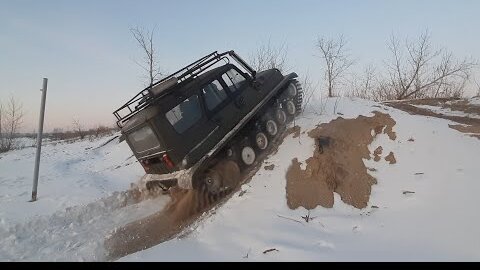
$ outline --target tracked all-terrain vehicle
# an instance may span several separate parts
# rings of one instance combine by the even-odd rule
[[[258,73],[233,51],[222,53],[214,52],[196,61],[146,88],[114,112],[119,127],[132,151],[145,170],[147,187],[153,183],[165,190],[175,185],[185,189],[204,189],[213,195],[233,187],[236,183],[221,174],[212,175],[211,171],[221,161],[229,160],[241,170],[253,165],[257,157],[281,131],[292,118],[300,112],[302,101],[302,90],[294,72],[284,76],[278,69],[269,69]]]

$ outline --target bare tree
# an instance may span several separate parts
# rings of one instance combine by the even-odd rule
[[[352,66],[354,62],[347,53],[348,52],[346,46],[347,42],[343,35],[340,35],[337,39],[321,37],[319,37],[317,41],[316,46],[320,52],[320,57],[324,60],[325,68],[325,79],[327,84],[328,90],[328,96],[330,97],[334,96],[334,92],[340,80],[348,68]]]
[[[154,40],[155,26],[150,32],[150,30],[138,27],[129,29],[131,32],[138,45],[141,49],[144,55],[141,63],[137,62],[138,65],[147,72],[148,85],[152,85],[157,78],[161,75],[159,63],[158,58],[158,54],[154,46]]]
[[[13,149],[14,145],[14,139],[22,123],[24,115],[23,106],[21,103],[12,96],[11,95],[6,106],[0,105],[0,122],[3,122],[0,125],[0,152],[5,152]]]
[[[86,133],[83,126],[78,119],[73,119],[73,130],[76,137],[80,137],[80,139],[84,139],[86,134]]]
[[[249,61],[254,69],[258,71],[261,71],[275,68],[281,71],[285,71],[286,66],[287,52],[287,48],[284,42],[277,47],[271,45],[270,39],[267,44],[262,44],[255,52],[250,55]]]
[[[396,99],[401,99],[431,97],[452,97],[461,95],[468,79],[471,71],[478,63],[474,60],[466,58],[460,61],[454,59],[452,53],[448,52],[443,49],[433,50],[431,44],[429,32],[425,30],[416,41],[412,42],[406,40],[404,48],[398,39],[393,34],[388,45],[392,58],[387,63],[388,75],[387,82],[384,82],[385,90],[393,93]]]
[[[359,76],[354,74],[351,81],[351,85],[352,91],[348,94],[351,96],[358,97],[364,99],[376,99],[372,96],[375,91],[373,90],[377,88],[377,81],[376,70],[373,64],[369,64],[364,68],[363,73]]]

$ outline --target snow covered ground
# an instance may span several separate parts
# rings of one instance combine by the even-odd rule
[[[317,208],[310,213],[315,219],[307,223],[300,217],[308,214],[305,209],[290,210],[287,206],[285,195],[285,174],[292,158],[297,156],[301,161],[311,156],[314,141],[304,134],[299,138],[288,137],[279,148],[277,153],[266,160],[270,164],[276,164],[273,171],[261,169],[243,189],[247,192],[241,197],[237,194],[205,221],[201,222],[188,237],[169,241],[152,248],[124,257],[121,261],[185,260],[189,261],[232,260],[236,261],[305,260],[323,261],[340,260],[378,260],[382,261],[397,260],[415,261],[420,260],[480,260],[480,213],[477,209],[480,184],[478,177],[479,170],[477,157],[480,152],[480,141],[450,129],[446,120],[413,115],[390,108],[379,109],[376,104],[359,100],[342,99],[338,102],[336,111],[342,113],[347,118],[353,118],[360,114],[368,116],[373,109],[389,113],[398,123],[394,128],[398,138],[392,142],[385,134],[376,139],[370,147],[371,153],[379,145],[383,145],[384,153],[394,151],[398,162],[392,166],[382,159],[379,163],[365,160],[366,166],[378,169],[371,174],[377,178],[378,184],[373,186],[369,207],[359,210],[344,204],[336,194],[333,209]],[[334,116],[308,114],[297,121],[303,130],[309,130],[318,123],[330,121]],[[329,100],[326,111],[332,113],[335,100]],[[279,250],[263,254],[268,249]],[[414,138],[414,142],[409,142],[409,138]]]
[[[117,135],[92,141],[87,140],[70,143],[49,143],[42,147],[42,157],[40,171],[38,193],[38,201],[30,203],[35,155],[35,148],[28,148],[0,154],[0,260],[60,260],[87,261],[104,259],[103,240],[107,233],[119,226],[153,213],[162,208],[168,201],[166,197],[145,201],[140,204],[129,204],[125,194],[121,192],[126,190],[145,173],[134,157],[125,142],[118,143]]]
[[[374,110],[388,113],[397,123],[393,129],[398,135],[394,142],[385,135],[379,135],[369,147],[373,158],[373,150],[380,145],[384,148],[384,156],[392,150],[398,163],[390,165],[382,158],[380,162],[364,160],[366,166],[377,169],[372,174],[379,183],[373,186],[369,206],[360,210],[344,204],[336,193],[334,207],[330,209],[318,207],[309,213],[314,219],[307,223],[302,217],[308,213],[305,209],[290,210],[287,206],[285,192],[286,183],[285,174],[294,157],[302,162],[312,155],[315,142],[304,133],[295,139],[290,134],[276,152],[265,160],[265,165],[274,164],[274,170],[260,169],[248,184],[228,201],[195,224],[189,234],[124,257],[119,261],[263,261],[306,260],[311,261],[356,260],[432,260],[451,261],[480,259],[480,213],[477,209],[480,188],[478,158],[480,151],[480,140],[461,133],[448,127],[449,120],[413,115],[377,103],[356,99],[341,98],[317,101],[295,122],[304,132],[338,117],[354,118],[360,115],[371,116]],[[33,170],[34,148],[27,148],[0,155],[0,260],[104,260],[103,237],[112,229],[157,211],[166,204],[167,196],[125,206],[123,195],[114,191],[124,191],[144,174],[125,143],[114,141],[102,146],[110,137],[93,142],[85,141],[69,144],[48,145],[43,150],[38,202],[29,203]]]
[[[103,147],[100,146],[114,137],[106,137],[92,142],[85,140],[73,143],[49,143],[42,147],[42,152],[38,192],[38,201],[34,203],[29,203],[32,186],[35,155],[36,148],[30,147],[0,155],[0,203],[0,223],[5,224],[10,224],[14,222],[21,222],[33,215],[47,215],[71,206],[88,203],[100,198],[105,197],[113,191],[122,191],[127,189],[131,183],[143,175],[143,169],[136,161],[126,143],[117,144],[115,139]]]

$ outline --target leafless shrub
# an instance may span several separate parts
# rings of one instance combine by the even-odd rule
[[[478,79],[474,79],[475,90],[477,91],[476,94],[476,96],[480,97],[480,82],[478,81],[476,80]]]
[[[318,88],[318,82],[316,83],[313,82],[308,72],[307,72],[302,78],[300,82],[302,86],[303,90],[302,109],[302,113],[304,112],[306,108],[309,104],[311,100]]]
[[[73,133],[75,137],[79,137],[80,139],[84,139],[86,135],[86,133],[83,126],[79,120],[80,119],[73,119]]]
[[[285,71],[286,67],[287,53],[287,48],[284,42],[278,47],[273,46],[269,40],[267,44],[262,44],[255,52],[250,55],[249,61],[252,67],[257,71],[261,71],[275,68],[281,71]]]
[[[24,115],[23,105],[17,100],[11,95],[6,106],[0,104],[0,152],[4,152],[12,150],[15,147],[14,142],[15,137],[22,123]]]
[[[430,97],[434,98],[439,97],[458,97],[462,95],[465,85],[469,78],[471,70],[477,65],[477,61],[467,58],[460,60],[456,60],[451,52],[448,52],[444,49],[433,49],[431,44],[429,32],[425,30],[416,41],[412,41],[406,40],[403,47],[398,38],[393,35],[388,43],[388,47],[391,53],[391,59],[386,62],[387,71],[387,75],[386,79],[377,91],[382,92],[378,95],[384,97],[393,97],[397,99],[421,98]]]
[[[363,99],[373,99],[372,93],[378,86],[375,67],[371,64],[364,68],[363,72],[360,76],[353,74],[350,84],[352,89],[348,94],[349,96],[362,98]]]

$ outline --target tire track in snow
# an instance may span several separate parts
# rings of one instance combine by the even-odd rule
[[[16,224],[7,228],[0,222],[0,261],[16,261],[20,260],[37,261],[102,261],[106,259],[106,255],[103,243],[106,235],[111,231],[130,222],[143,218],[156,212],[161,211],[171,198],[165,195],[140,201],[138,195],[135,191],[130,190],[126,192],[117,192],[108,197],[86,205],[71,207],[48,216],[35,217],[24,223]]]

